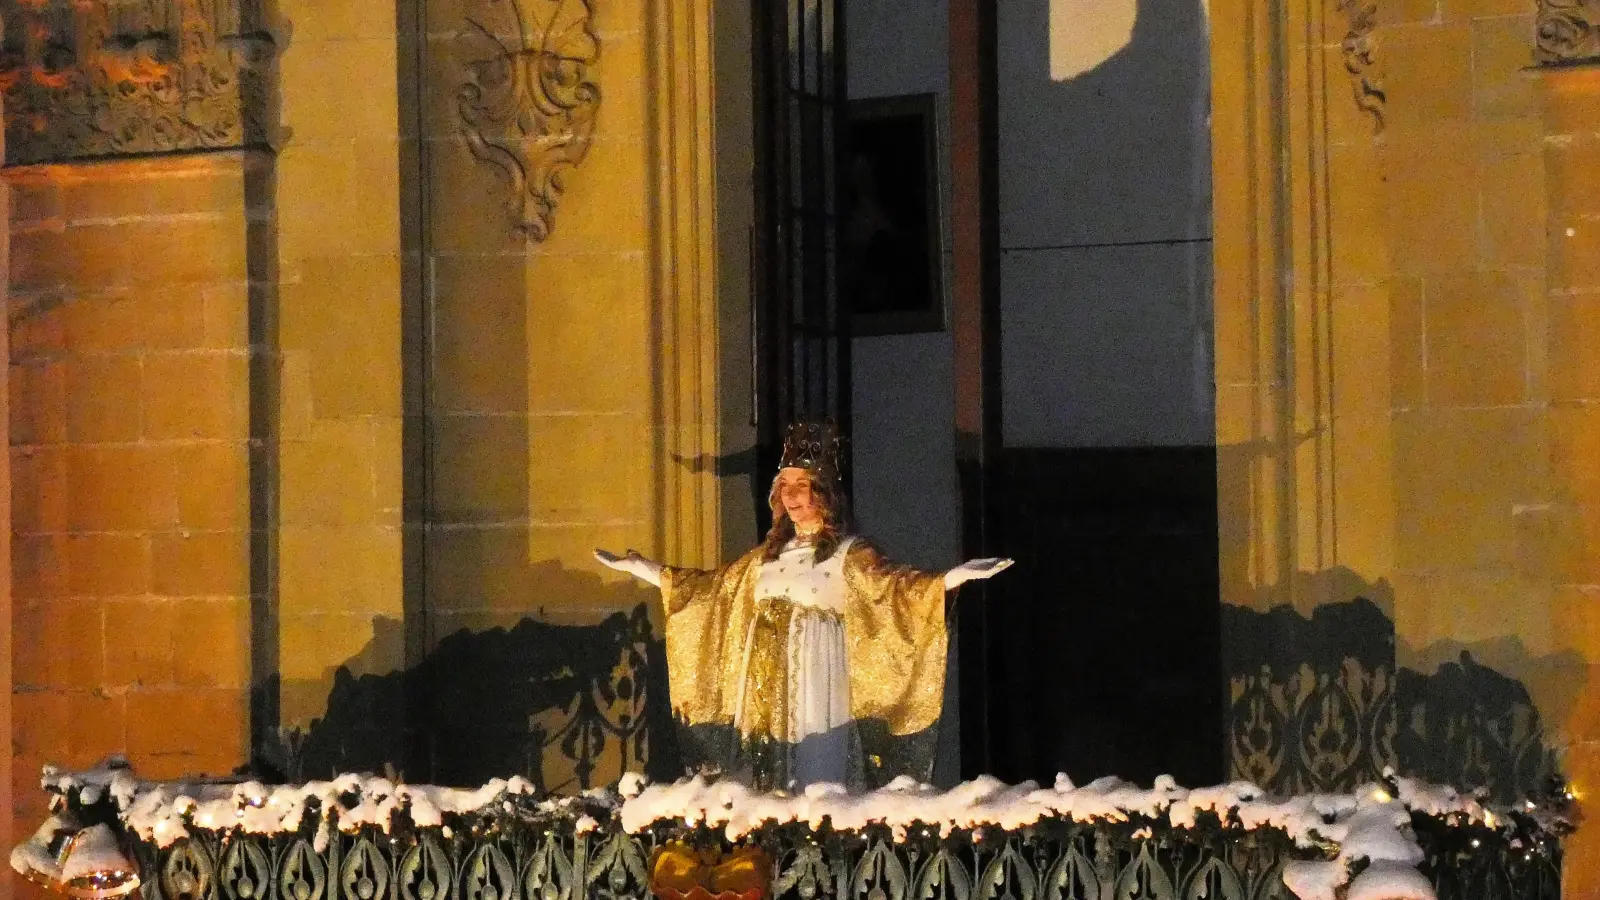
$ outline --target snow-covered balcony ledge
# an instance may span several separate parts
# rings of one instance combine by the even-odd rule
[[[1398,900],[1402,898],[1559,898],[1560,838],[1568,828],[1563,800],[1496,811],[1453,791],[1395,777],[1352,794],[1270,798],[1244,782],[1190,791],[1164,778],[1147,790],[1109,777],[1080,788],[1061,780],[1049,789],[980,779],[943,792],[907,781],[855,796],[822,785],[797,796],[757,793],[729,781],[686,780],[672,785],[647,785],[637,778],[577,797],[539,797],[523,779],[497,780],[475,790],[408,785],[357,775],[301,785],[139,782],[125,767],[73,774],[45,771],[55,817],[11,855],[16,870],[85,898],[139,891],[149,900],[616,900],[639,897],[723,899],[872,900]]]

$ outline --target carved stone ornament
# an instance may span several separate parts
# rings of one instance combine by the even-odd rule
[[[501,170],[512,185],[511,207],[515,226],[535,242],[549,237],[565,171],[581,162],[591,142],[600,99],[599,88],[589,79],[600,49],[593,31],[588,0],[475,0],[476,11],[468,15],[469,38],[479,49],[468,55],[467,79],[457,97],[465,137],[476,158]]]
[[[1600,62],[1600,21],[1600,9],[1590,6],[1588,0],[1539,0],[1536,24],[1536,62],[1546,65],[1554,65],[1587,62]]]
[[[1337,7],[1345,16],[1348,29],[1341,43],[1342,58],[1347,72],[1351,75],[1354,98],[1357,106],[1375,119],[1374,131],[1381,131],[1384,126],[1384,106],[1386,98],[1374,59],[1374,42],[1372,33],[1376,25],[1377,13],[1376,0],[1337,0]]]
[[[64,2],[60,0],[0,0],[5,39],[0,55],[0,89],[3,93],[6,127],[6,165],[19,165],[86,158],[267,145],[269,102],[275,89],[276,43],[262,26],[254,0],[121,0]]]

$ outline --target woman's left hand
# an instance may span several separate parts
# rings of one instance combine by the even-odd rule
[[[952,590],[969,581],[987,579],[1011,566],[1014,561],[1008,558],[983,558],[965,562],[948,571],[944,577],[945,590]]]

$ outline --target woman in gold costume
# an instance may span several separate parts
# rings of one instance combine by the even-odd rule
[[[870,543],[850,532],[839,482],[837,442],[826,425],[795,425],[788,432],[779,471],[769,496],[774,522],[763,543],[731,563],[710,571],[662,566],[630,550],[624,557],[596,550],[599,562],[661,588],[671,697],[686,763],[715,768],[765,788],[796,788],[823,781],[855,787],[879,785],[902,773],[925,781],[929,777],[942,698],[946,652],[945,594],[970,580],[988,578],[1012,564],[1009,559],[976,559],[944,572],[926,572],[887,561]]]

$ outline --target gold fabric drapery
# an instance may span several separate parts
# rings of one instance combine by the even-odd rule
[[[842,549],[845,598],[843,613],[851,718],[893,738],[925,733],[936,724],[942,707],[947,641],[943,576],[892,563],[867,542],[858,538]],[[669,567],[662,571],[661,588],[666,618],[665,636],[670,694],[675,717],[683,725],[733,728],[738,713],[747,639],[782,640],[785,629],[750,627],[762,611],[754,590],[763,552],[759,546],[729,564],[712,571]],[[770,723],[771,716],[760,716],[755,721]],[[740,739],[766,737],[750,733]],[[758,653],[751,653],[753,670]]]

